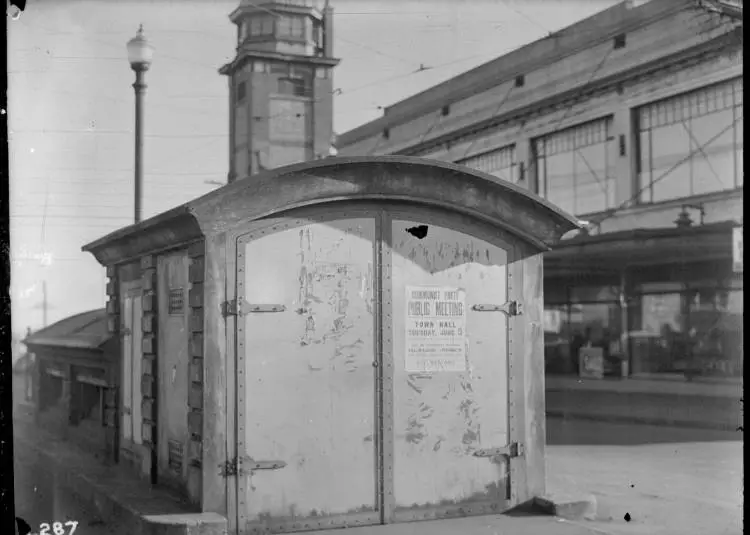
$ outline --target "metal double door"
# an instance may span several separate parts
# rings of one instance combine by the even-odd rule
[[[360,209],[273,220],[237,239],[236,278],[237,425],[236,508],[238,533],[268,533],[313,530],[500,512],[512,502],[511,459],[520,454],[511,444],[513,416],[508,403],[512,380],[509,374],[509,271],[514,249],[481,226],[447,213],[409,209]]]

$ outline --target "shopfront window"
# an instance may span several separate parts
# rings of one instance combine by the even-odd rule
[[[743,293],[742,289],[731,289],[702,287],[690,289],[687,294],[689,306],[688,314],[689,338],[691,346],[692,368],[701,375],[742,375],[743,313],[742,301]]]
[[[605,373],[619,373],[619,366],[613,361],[620,357],[622,352],[620,344],[621,318],[621,310],[619,304],[614,302],[606,303],[584,303],[571,305],[570,322],[571,353],[575,360],[574,367],[578,371],[580,352],[585,347],[600,348],[605,361]]]
[[[518,170],[516,160],[516,150],[515,145],[511,145],[505,147],[470,157],[456,162],[460,164],[495,176],[507,181],[514,183],[518,181]]]
[[[568,303],[545,304],[544,318],[545,332],[545,360],[547,373],[556,374],[579,374],[580,353],[583,348],[598,348],[604,359],[604,374],[620,375],[624,351],[620,342],[621,338],[622,314],[619,299],[619,290],[616,286],[602,285],[600,286],[581,286],[568,288]]]
[[[611,127],[611,117],[571,128],[536,139],[533,144],[537,175],[538,194],[570,213],[578,215],[604,211],[615,206],[615,181],[614,162],[610,161],[614,140],[609,134]]]
[[[632,301],[633,312],[630,323],[630,330],[624,342],[629,350],[631,370],[633,374],[646,373],[667,372],[684,369],[688,359],[685,337],[683,295],[679,290],[674,292],[637,295]]]
[[[739,376],[742,372],[743,338],[743,291],[741,287],[732,288],[724,281],[704,281],[690,284],[673,283],[642,285],[632,301],[628,339],[633,374],[664,373],[699,375]]]
[[[640,202],[649,203],[733,189],[742,186],[743,125],[742,114],[742,79],[740,78],[644,106],[638,111],[638,157]]]
[[[572,373],[574,370],[572,360],[570,354],[569,317],[568,313],[570,308],[566,305],[545,305],[544,314],[545,369],[548,373],[559,374]]]

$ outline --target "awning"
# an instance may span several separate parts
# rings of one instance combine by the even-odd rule
[[[720,223],[680,228],[675,227],[665,228],[639,229],[589,236],[579,236],[561,242],[544,256],[544,264],[545,276],[559,276],[577,273],[619,273],[625,267],[663,266],[668,264],[732,260],[732,230],[736,223],[729,221]]]

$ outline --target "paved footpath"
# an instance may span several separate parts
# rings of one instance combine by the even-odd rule
[[[618,535],[740,535],[742,531],[743,482],[742,477],[742,434],[707,430],[601,423],[597,422],[548,420],[547,472],[548,491],[558,493],[593,494],[597,499],[598,519],[583,524],[602,533]],[[624,520],[627,513],[631,521]]]
[[[695,382],[639,379],[606,379],[600,380],[550,376],[545,378],[546,413],[550,418],[586,419],[607,422],[624,422],[681,427],[733,430],[743,426],[742,384],[738,383]]]
[[[545,389],[550,390],[579,390],[593,392],[602,391],[624,393],[645,393],[682,396],[732,397],[742,397],[742,383],[736,381],[728,382],[706,381],[696,380],[692,381],[680,380],[641,379],[637,378],[625,379],[584,379],[573,376],[545,376]]]
[[[592,521],[571,522],[544,516],[517,516],[499,515],[450,520],[317,532],[321,535],[657,535],[739,535],[742,531],[742,434],[708,430],[616,424],[572,420],[549,419],[547,423],[548,436],[547,463],[547,488],[554,494],[594,494],[598,503],[598,517]],[[102,524],[95,513],[83,504],[75,503],[72,496],[65,496],[62,507],[53,507],[53,500],[34,487],[35,479],[23,477],[33,472],[30,466],[16,466],[16,502],[18,513],[35,527],[41,522],[79,520],[78,534],[84,535],[137,535],[132,530],[123,532],[121,526]],[[158,493],[141,497],[152,505],[158,501]],[[122,492],[129,491],[124,482]]]
[[[520,515],[516,516],[502,515],[493,515],[435,521],[424,521],[381,526],[330,530],[311,532],[317,535],[599,535],[603,533],[596,527],[546,516]]]

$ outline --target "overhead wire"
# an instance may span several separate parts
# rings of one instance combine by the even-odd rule
[[[366,89],[373,87],[378,87],[386,83],[410,77],[414,75],[419,74],[428,70],[432,71],[480,57],[490,54],[477,54],[475,55],[469,56],[450,61],[423,69],[418,68],[409,72],[381,79],[349,89],[339,88],[334,89],[332,93],[344,96]]]
[[[589,77],[586,83],[581,87],[581,91],[585,92],[587,88],[591,85],[596,77],[611,57],[615,49],[611,47],[596,66]],[[578,150],[573,150],[582,159],[600,188],[605,194],[607,191],[607,187],[582,153]],[[571,100],[570,105],[566,107],[565,111],[557,122],[553,132],[559,131],[560,127],[568,117],[570,112],[581,100],[579,97]],[[466,159],[470,151],[473,147],[482,137],[478,135],[472,142],[459,160]],[[505,98],[501,102],[496,111],[492,113],[490,117],[493,118],[497,116],[513,88],[512,85]],[[421,144],[425,138],[429,130],[435,127],[431,125],[419,136]],[[514,9],[517,12],[526,18],[525,15]]]
[[[375,87],[380,84],[414,75],[422,71],[419,69],[411,72],[399,75],[347,90],[339,88],[333,90],[333,93],[343,95],[350,94],[359,90],[371,87]],[[216,137],[225,140],[228,136],[224,134],[216,134],[208,135],[204,134],[188,135],[150,134],[149,137],[174,138],[195,138]],[[434,68],[439,68],[470,59],[477,56],[466,57],[433,67]],[[434,124],[421,135],[423,140],[434,125]],[[99,131],[80,131],[80,133],[107,133]],[[132,133],[128,131],[110,132],[115,133],[129,134]],[[102,41],[97,41],[111,46],[115,46],[110,43]],[[275,115],[271,117],[285,115],[285,113]],[[60,131],[60,133],[72,133],[68,131]],[[605,62],[605,57],[601,64],[602,66]],[[562,116],[561,121],[562,122],[566,116]],[[95,40],[89,38],[88,40],[94,42]],[[262,5],[257,7],[262,9]],[[566,114],[570,111],[569,107]]]
[[[501,0],[501,3],[525,19],[532,24],[543,30],[549,37],[553,33],[546,27],[542,25],[537,21],[513,6],[512,3],[506,0]]]
[[[471,60],[483,56],[483,54],[478,54],[461,58],[437,65],[433,66],[426,66],[423,64],[411,71],[382,79],[349,89],[341,88],[334,88],[330,93],[334,95],[346,96],[370,88],[376,88],[390,82],[404,79],[423,72],[439,69],[455,64]],[[216,100],[226,98],[215,95],[171,95],[170,99]],[[176,106],[170,103],[160,104],[160,107],[167,107],[173,109],[192,113],[195,109]],[[94,98],[124,102],[124,99],[119,99],[102,95],[97,95]],[[187,138],[192,137],[196,137],[191,135],[179,136],[147,134],[150,137],[183,137]],[[115,46],[111,43],[106,43],[105,41],[95,40],[88,37],[84,39],[93,42],[103,43],[109,46]],[[67,93],[76,96],[81,96],[80,94],[63,90],[54,90],[60,93]],[[308,96],[312,96],[313,90],[309,88],[306,92]],[[371,50],[375,49],[359,44],[358,45]],[[172,56],[164,56],[169,58],[180,59]],[[73,35],[79,35],[72,32],[67,32]],[[229,137],[225,135],[218,135],[221,137]],[[108,58],[113,59],[121,60],[121,58]],[[204,111],[203,113],[214,113],[212,112]],[[117,133],[131,133],[123,131]],[[46,71],[38,71],[41,73],[46,73]],[[23,132],[23,130],[17,130],[17,132]],[[285,114],[279,114],[275,116],[280,116]],[[351,113],[350,109],[346,113]],[[207,65],[200,64],[202,67]],[[41,89],[38,91],[46,91]]]
[[[373,147],[368,151],[367,156],[371,156],[376,153],[377,150],[380,145],[381,142],[384,137],[384,135],[380,135],[376,137],[376,141]]]
[[[511,81],[511,85],[490,116],[490,120],[494,119],[500,112],[510,96],[514,89],[514,85]],[[462,156],[459,160],[465,160],[477,142],[481,138],[477,135],[467,147]]]
[[[381,56],[385,58],[394,60],[408,64],[413,65],[417,63],[417,62],[407,59],[402,58],[404,57],[389,54],[382,52],[382,51],[359,42],[343,38],[339,35],[335,35],[334,39],[339,40],[343,42],[351,44]]]
[[[654,179],[650,180],[648,184],[638,189],[636,193],[617,207],[606,212],[605,215],[593,222],[594,225],[599,225],[603,222],[617,215],[621,210],[629,208],[633,203],[637,201],[643,193],[672,174],[675,170],[688,161],[692,159],[694,155],[701,151],[730,130],[733,129],[738,122],[743,119],[744,115],[741,115],[732,121],[732,123],[710,138],[698,146],[693,149],[685,156],[679,160],[666,171]]]
[[[101,100],[115,102],[120,104],[124,104],[130,100],[123,97],[113,97],[108,95],[94,94],[88,94],[56,88],[25,88],[26,92],[50,94],[58,94],[88,100]],[[194,97],[176,95],[162,96],[156,94],[150,95],[148,99],[158,103],[159,108],[165,108],[185,113],[215,116],[216,112],[213,110],[207,110],[193,107],[191,108],[173,105],[170,101],[181,98],[190,99]],[[195,97],[196,100],[212,100],[206,97]],[[227,96],[216,96],[215,99],[227,99]]]
[[[418,143],[423,143],[425,138],[429,135],[429,134],[441,121],[442,117],[442,113],[436,113],[436,117],[435,118],[430,125],[425,131],[423,135],[421,137]]]
[[[63,35],[72,35],[84,41],[99,45],[103,45],[112,48],[122,49],[122,45],[113,43],[105,40],[92,38],[88,35],[83,35],[78,32],[63,32],[51,29],[43,25],[39,25],[36,20],[34,23],[34,30],[43,30],[47,34],[53,33]],[[217,68],[216,65],[209,65],[205,63],[198,62],[177,56],[160,53],[160,57],[174,60],[183,63],[213,70],[215,72]],[[125,57],[123,56],[119,61],[124,61]],[[27,25],[28,23],[23,22],[22,25]],[[32,28],[27,26],[30,30]]]
[[[132,173],[134,169],[130,168],[81,167],[54,167],[54,173],[64,172],[79,173],[77,172],[104,173]],[[176,171],[174,172],[163,170],[161,171],[147,171],[146,175],[163,176],[207,176],[221,174],[214,171]],[[50,176],[47,174],[38,174],[36,175],[26,175],[26,178],[33,179],[45,179]],[[99,180],[98,178],[93,180]]]
[[[9,132],[11,135],[18,134],[46,134],[55,135],[59,134],[72,135],[133,135],[133,131],[129,130],[110,130],[88,129],[68,129],[42,128],[40,129],[16,129]],[[230,134],[170,134],[162,133],[154,134],[145,133],[143,137],[150,138],[158,138],[181,139],[187,138],[192,139],[215,138],[226,138]]]
[[[703,152],[706,147],[735,127],[738,122],[743,119],[743,114],[734,119],[730,125],[726,127],[703,143],[699,144],[685,156],[672,166],[660,176],[650,181],[647,185],[643,186],[631,197],[616,207],[605,212],[605,215],[591,223],[595,226],[599,226],[604,222],[614,217],[621,211],[628,208],[641,197],[641,195],[655,184],[660,182],[668,177],[678,168],[685,163],[693,158],[698,152]],[[704,30],[706,33],[712,30]],[[691,136],[694,142],[696,140]]]
[[[709,169],[718,182],[723,185],[723,182],[714,167],[705,151],[700,147],[699,142],[689,127],[685,123],[684,121],[680,121],[680,123],[692,142],[698,146],[699,151],[705,159],[706,164],[707,164]]]
[[[613,49],[611,47],[591,74],[587,82],[582,87],[584,88],[590,85],[594,78],[596,76],[612,54]],[[499,114],[513,90],[514,86],[511,80],[511,86],[502,99],[495,110],[490,116],[490,120],[494,119]],[[476,143],[482,137],[476,137],[466,150],[460,159],[466,159],[470,151]],[[434,124],[432,124],[418,136],[420,140],[419,143],[423,142],[431,129],[434,128]],[[558,129],[560,123],[565,120],[567,114],[578,101],[573,100],[565,113],[561,118],[558,124]]]
[[[611,56],[613,48],[610,48],[592,72],[587,81],[582,87],[582,91],[590,85]],[[491,121],[498,116],[515,88],[514,82],[510,80],[510,87],[491,114],[488,120]],[[483,137],[478,134],[467,147],[462,156],[456,160],[459,164],[462,160],[466,160],[471,151],[479,140]],[[557,131],[569,112],[579,101],[576,99],[571,102],[558,122],[554,130]],[[606,186],[602,183],[597,174],[586,161],[584,163],[588,166],[600,188],[606,193]],[[428,133],[427,130],[420,138],[420,144]]]
[[[358,92],[365,89],[377,87],[386,83],[406,78],[425,71],[438,69],[479,57],[485,54],[476,54],[474,55],[457,59],[439,65],[431,66],[427,66],[421,63],[420,66],[412,71],[383,79],[350,89],[338,88],[333,89],[331,93],[343,96]],[[42,27],[50,34],[63,34],[74,35],[86,41],[96,44],[120,48],[120,46],[104,40],[92,38],[89,35],[83,36],[76,32],[62,32]],[[160,56],[195,65],[216,69],[214,65],[208,65],[175,56],[160,54]],[[337,37],[341,40],[352,43],[387,57],[392,57],[365,45]],[[278,14],[260,5],[252,4],[257,8],[278,17]],[[186,111],[193,111],[186,108],[179,108],[171,104],[165,104],[165,106]],[[173,96],[170,98],[194,98],[191,96]],[[195,99],[208,99],[207,96],[196,96]],[[120,61],[122,59],[114,57],[112,58],[105,58]],[[174,137],[172,136],[152,136],[153,137]],[[210,97],[217,99],[222,97],[214,96]],[[108,98],[100,96],[96,98]],[[43,73],[47,71],[39,71]]]
[[[47,219],[55,219],[59,218],[68,219],[103,220],[121,220],[123,219],[128,220],[133,219],[128,215],[119,216],[109,215],[92,215],[70,214],[11,214],[11,219],[40,218],[44,221]]]

